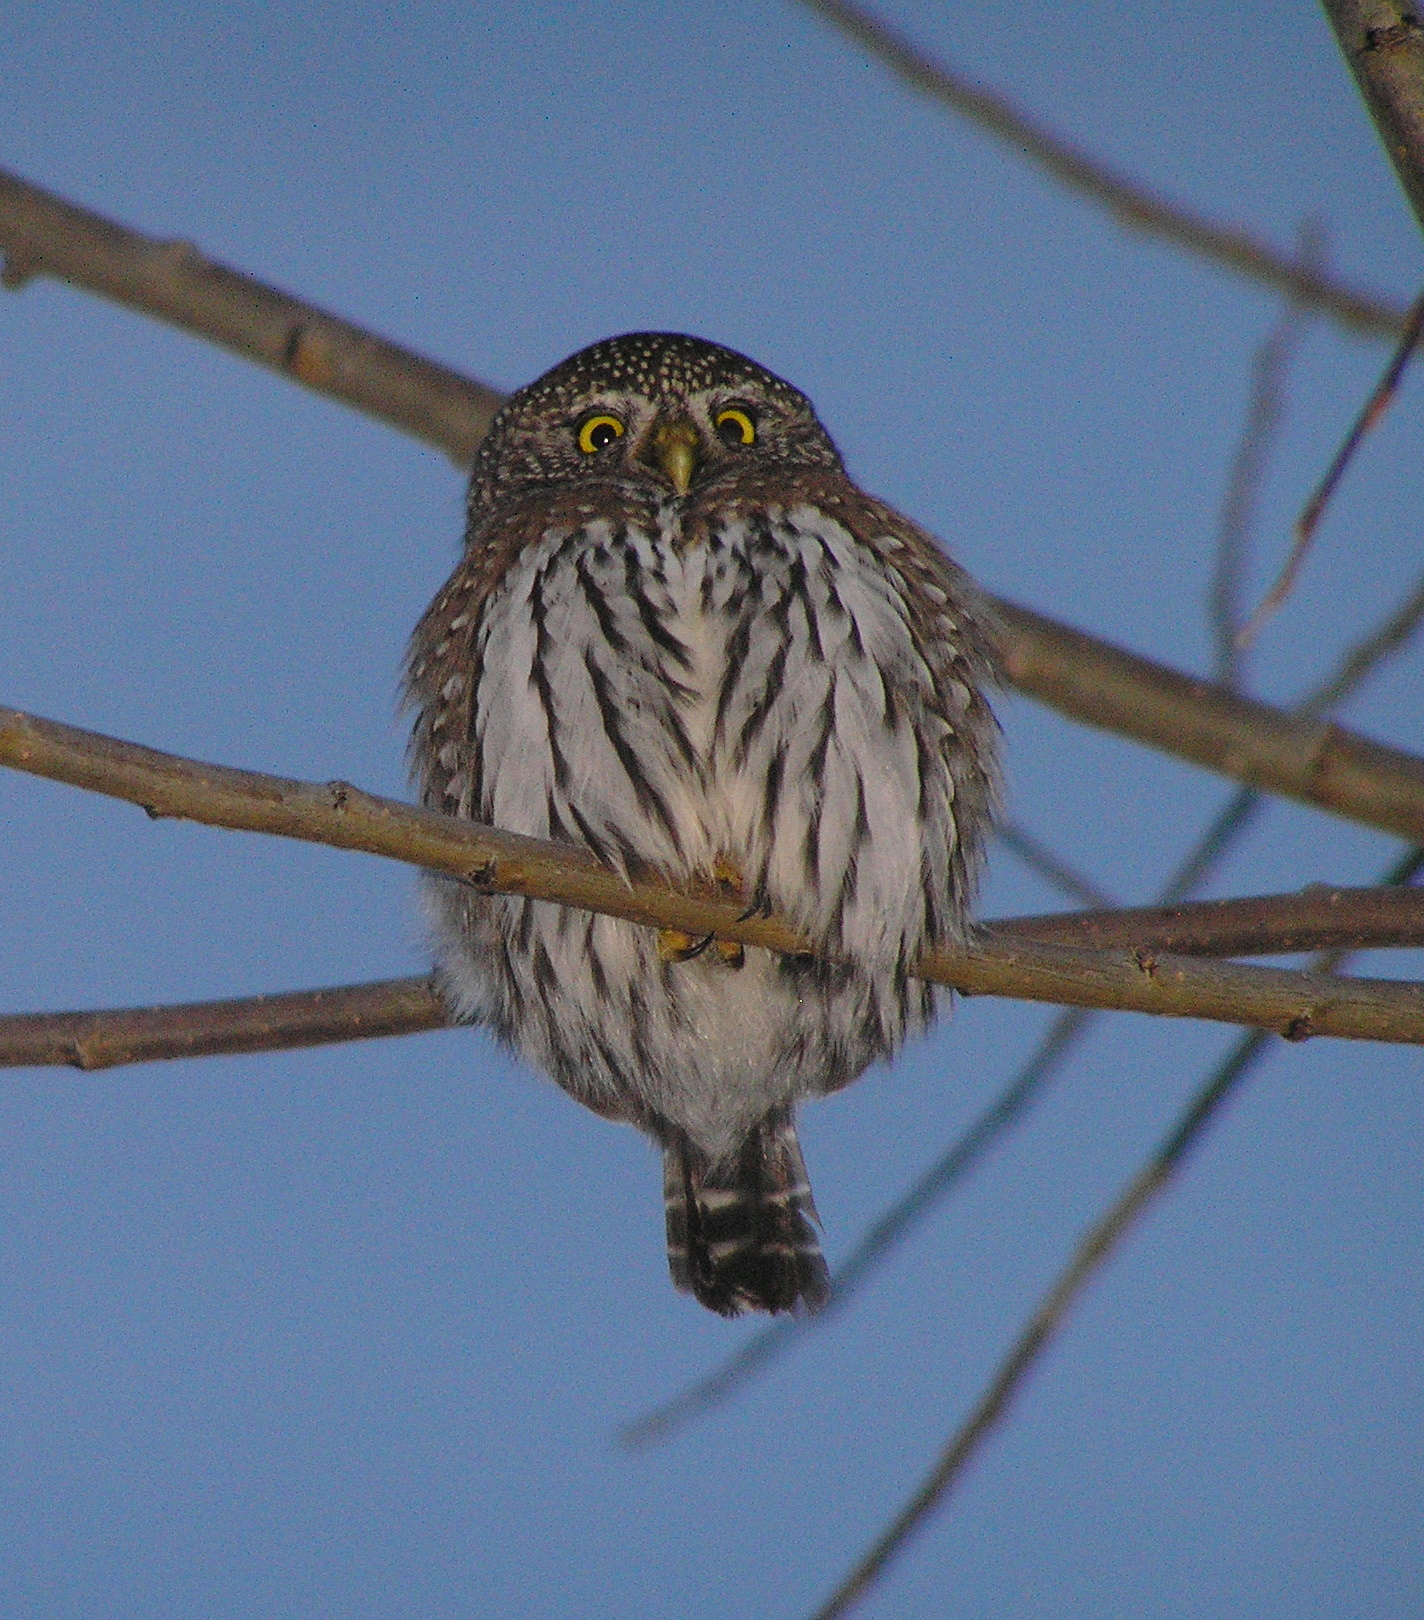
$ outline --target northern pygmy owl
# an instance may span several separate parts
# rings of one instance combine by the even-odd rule
[[[456,1016],[486,1024],[595,1112],[641,1127],[662,1147],[669,1261],[674,1283],[716,1311],[816,1309],[829,1289],[793,1115],[798,1100],[840,1088],[931,1020],[944,994],[909,974],[926,949],[962,940],[997,787],[996,727],[983,693],[993,670],[991,623],[977,589],[924,531],[856,486],[805,396],[741,354],[691,337],[657,333],[620,336],[582,350],[513,396],[480,446],[470,488],[464,557],[416,629],[408,666],[415,774],[426,806],[591,851],[615,868],[706,886],[788,919],[817,954],[787,957],[514,897],[482,895],[444,876],[427,878],[442,987]]]

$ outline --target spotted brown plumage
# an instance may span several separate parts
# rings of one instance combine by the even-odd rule
[[[443,989],[459,1016],[486,1024],[593,1110],[640,1126],[662,1146],[670,1266],[675,1283],[717,1311],[815,1309],[827,1296],[827,1276],[793,1116],[798,1100],[840,1088],[931,1020],[942,994],[908,973],[924,950],[964,939],[980,856],[997,794],[996,729],[983,693],[993,671],[991,624],[975,587],[922,530],[854,485],[805,397],[742,355],[687,336],[636,333],[584,349],[510,399],[480,450],[471,482],[465,555],[415,632],[408,668],[414,767],[424,802],[435,809],[588,849],[624,872],[655,871],[785,915],[818,949],[815,958],[783,958],[512,897],[484,896],[443,877],[426,881]]]

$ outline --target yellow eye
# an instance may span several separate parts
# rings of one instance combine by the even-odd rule
[[[754,421],[749,412],[741,408],[729,407],[717,412],[714,421],[719,438],[727,445],[735,447],[749,446],[755,442],[756,432]]]
[[[623,435],[625,431],[624,424],[616,417],[603,412],[589,417],[580,425],[577,436],[578,447],[583,453],[591,455],[604,449]]]

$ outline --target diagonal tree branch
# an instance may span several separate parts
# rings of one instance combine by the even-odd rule
[[[1424,841],[1424,760],[1380,745],[1327,721],[1288,712],[1170,669],[1001,599],[994,604],[1005,625],[1004,664],[1013,685],[1073,718],[1128,737],[1215,772],[1417,842]]]
[[[34,276],[48,275],[169,322],[437,445],[465,466],[504,397],[496,391],[229,267],[208,260],[194,244],[151,237],[77,205],[0,169],[0,251],[5,258],[4,285],[17,289]],[[1244,237],[1196,222],[1197,229],[1220,238],[1223,260],[1291,291],[1297,299],[1362,330],[1385,334],[1401,331],[1404,313],[1335,284],[1308,267],[1280,258]],[[1154,208],[1173,213],[1115,177],[1103,195],[1120,213],[1142,226],[1152,226]],[[996,131],[1021,148],[1032,149],[1027,126],[994,99],[964,88],[970,102],[998,109],[1007,121]],[[1072,162],[1092,174],[1096,167],[1075,153]]]
[[[1038,876],[1045,879],[1067,897],[1085,906],[1112,909],[1114,903],[1111,895],[1050,848],[1021,824],[1009,820],[994,829],[998,843]]]
[[[934,1510],[944,1503],[952,1487],[992,1431],[1003,1419],[1027,1376],[1062,1327],[1070,1307],[1175,1174],[1187,1152],[1249,1072],[1269,1039],[1262,1031],[1252,1031],[1242,1036],[1230,1055],[1197,1094],[1162,1145],[1105,1214],[1081,1239],[1066,1267],[1033,1314],[968,1417],[943,1450],[934,1468],[823,1606],[817,1609],[811,1620],[837,1620],[852,1610]]]
[[[4,285],[17,289],[34,275],[49,275],[180,327],[443,448],[462,464],[468,462],[503,399],[499,393],[272,287],[206,258],[193,243],[150,237],[71,203],[0,169],[0,250],[5,255]]]
[[[1424,229],[1424,28],[1417,0],[1323,0],[1324,8],[1406,194],[1421,225]]]
[[[1019,110],[1006,98],[986,91],[920,49],[878,16],[845,0],[803,0],[812,9],[910,85],[985,129],[1015,151],[1027,156],[1064,185],[1108,207],[1124,224],[1165,238],[1223,266],[1264,283],[1356,330],[1382,335],[1400,331],[1404,313],[1326,276],[1319,269],[1275,252],[1245,232],[1217,224],[1158,195],[1088,155]]]
[[[679,891],[650,876],[624,877],[577,849],[527,838],[366,794],[346,783],[313,784],[191,761],[9,710],[0,710],[0,763],[138,804],[154,817],[179,817],[215,826],[288,837],[385,856],[455,876],[481,891],[518,894],[614,915],[648,926],[724,937],[788,954],[808,954],[808,942],[780,918],[749,916],[736,903]],[[1314,1035],[1424,1043],[1424,986],[1369,980],[1332,980],[1299,973],[1130,951],[1089,951],[1027,939],[988,935],[971,948],[937,950],[914,967],[916,975],[966,992],[1256,1025],[1299,1039]]]

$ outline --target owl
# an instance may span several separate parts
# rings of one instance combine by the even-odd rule
[[[997,729],[984,694],[993,679],[993,622],[977,589],[924,531],[856,486],[805,396],[743,355],[691,336],[638,332],[582,349],[509,399],[480,448],[470,482],[464,556],[416,629],[407,668],[414,773],[424,804],[445,813],[582,848],[626,876],[653,874],[788,919],[816,953],[793,957],[515,897],[485,895],[445,876],[426,877],[441,987],[456,1017],[486,1025],[592,1111],[643,1129],[662,1149],[669,1265],[674,1283],[716,1312],[816,1310],[828,1298],[828,1276],[794,1117],[799,1100],[837,1090],[930,1023],[946,994],[910,975],[924,951],[966,939],[978,865],[998,794]]]

